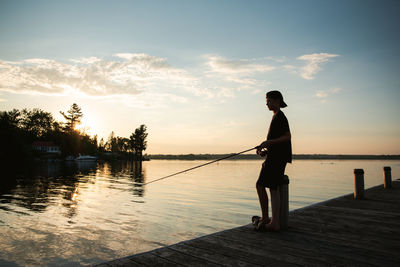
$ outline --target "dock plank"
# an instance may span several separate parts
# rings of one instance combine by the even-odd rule
[[[183,266],[181,265],[176,263],[160,257],[152,252],[146,252],[148,253],[137,254],[130,257],[128,258],[134,263],[138,263],[142,265],[143,266],[161,266],[166,267],[179,266]],[[125,266],[129,266],[131,265],[127,265]]]
[[[380,238],[372,237],[366,234],[360,235],[348,232],[319,230],[317,229],[318,225],[309,223],[299,219],[296,223],[296,226],[288,228],[290,231],[304,234],[317,237],[324,239],[340,244],[352,245],[358,248],[365,249],[373,250],[376,252],[389,251],[389,252],[399,246],[392,245],[391,240],[387,240]]]
[[[174,250],[180,251],[183,253],[190,254],[194,256],[211,262],[218,265],[225,266],[238,266],[236,267],[243,266],[254,266],[254,264],[237,259],[232,259],[232,258],[216,252],[219,250],[212,250],[209,248],[201,248],[195,247],[185,243],[179,243],[177,244],[170,247],[170,248]]]
[[[157,250],[153,252],[156,255],[162,258],[183,266],[221,266],[216,264],[215,264],[207,260],[199,258],[189,254],[183,253],[182,252],[178,250],[174,250],[174,249],[170,247],[165,247],[167,248]]]
[[[298,265],[279,261],[272,258],[267,255],[259,255],[252,252],[244,251],[234,245],[228,242],[218,242],[211,240],[211,241],[206,238],[197,239],[192,241],[186,241],[190,245],[195,247],[199,247],[216,251],[234,260],[238,260],[250,263],[253,266],[300,266]]]
[[[302,262],[305,263],[307,262],[307,259],[301,259],[299,260],[289,254],[282,254],[280,249],[271,245],[266,247],[264,244],[260,244],[254,243],[250,244],[245,242],[232,242],[232,239],[223,238],[220,236],[208,236],[204,238],[209,242],[216,245],[229,247],[235,249],[239,253],[245,253],[251,257],[258,256],[256,257],[261,257],[265,258],[262,264],[263,266],[267,265],[271,258],[275,262],[282,265],[287,264],[293,264],[297,265]]]
[[[353,233],[362,234],[367,234],[371,236],[376,236],[379,238],[387,238],[400,241],[400,227],[389,227],[385,225],[379,224],[380,225],[370,223],[366,219],[364,222],[361,220],[341,220],[339,214],[336,218],[334,217],[329,217],[319,214],[319,217],[313,215],[305,214],[295,216],[297,220],[302,220],[308,223],[314,224],[320,231],[338,231],[342,232],[345,230]]]
[[[289,226],[287,230],[278,232],[256,232],[251,224],[223,231],[151,251],[103,263],[97,266],[400,266],[400,255],[398,251],[400,247],[400,180],[394,180],[391,189],[384,189],[382,185],[365,190],[365,199],[355,200],[352,194],[347,195],[290,212],[289,217]]]
[[[317,254],[315,250],[313,250],[308,247],[300,247],[291,245],[290,242],[286,242],[280,239],[266,238],[260,238],[259,239],[260,235],[256,235],[249,238],[248,233],[244,232],[237,232],[233,234],[235,235],[219,237],[231,242],[239,242],[243,245],[253,250],[259,250],[259,254],[263,254],[267,253],[276,259],[280,261],[288,262],[294,264],[299,264],[303,266],[325,266],[333,263],[338,266],[345,266],[344,260],[341,264],[337,258],[330,258],[325,256],[321,254]],[[286,253],[282,253],[283,250]]]
[[[375,257],[376,251],[368,249],[355,247],[347,244],[341,241],[337,242],[333,242],[323,237],[317,237],[304,233],[298,233],[293,231],[289,232],[285,231],[277,235],[268,235],[273,243],[285,248],[287,246],[293,249],[301,249],[323,257],[320,258],[327,260],[330,264],[334,263],[346,265],[349,260],[355,261],[364,265],[382,263],[382,257]],[[242,231],[242,234],[237,234],[238,238],[244,235],[251,235],[250,230],[242,228],[233,230],[234,231]],[[387,257],[392,256],[388,253],[385,253],[385,251],[380,251],[381,254]],[[390,260],[386,263],[395,263],[395,260]],[[252,234],[258,234],[257,232]]]

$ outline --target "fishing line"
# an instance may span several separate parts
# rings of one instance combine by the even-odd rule
[[[208,165],[219,161],[233,157],[250,151],[258,148],[259,147],[254,147],[250,149],[249,149],[236,153],[220,158],[203,164],[190,168],[186,169],[182,171],[165,176],[157,179],[152,180],[148,182],[141,184],[143,185],[147,185],[164,179],[192,170]]]

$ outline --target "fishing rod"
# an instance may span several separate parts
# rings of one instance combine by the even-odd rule
[[[208,165],[219,161],[233,157],[250,151],[258,148],[258,146],[236,153],[232,154],[231,154],[227,156],[211,161],[194,167],[178,172],[172,174],[156,179],[150,181],[142,184],[143,185],[147,185],[164,179],[192,170]]]

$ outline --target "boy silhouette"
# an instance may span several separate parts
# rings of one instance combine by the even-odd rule
[[[271,91],[266,94],[266,105],[274,114],[270,124],[266,142],[262,142],[257,148],[257,154],[261,156],[268,156],[262,166],[256,186],[262,213],[262,217],[253,216],[253,222],[257,230],[280,231],[279,213],[280,201],[279,186],[283,184],[283,178],[286,164],[292,162],[291,134],[288,121],[285,115],[280,109],[287,106],[283,99],[282,94],[278,91]],[[265,187],[269,187],[271,198],[272,218],[269,218],[268,211],[268,196]]]

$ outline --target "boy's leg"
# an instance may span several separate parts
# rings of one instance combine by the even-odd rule
[[[266,221],[264,220],[268,221],[269,220],[268,213],[268,196],[265,187],[261,185],[257,184],[256,186],[260,204],[261,210],[262,212],[262,216],[261,220]]]
[[[280,223],[279,219],[280,211],[280,200],[279,187],[275,189],[270,189],[271,197],[272,215],[272,219],[269,225],[266,226],[267,229],[274,230],[279,230],[280,228]]]

